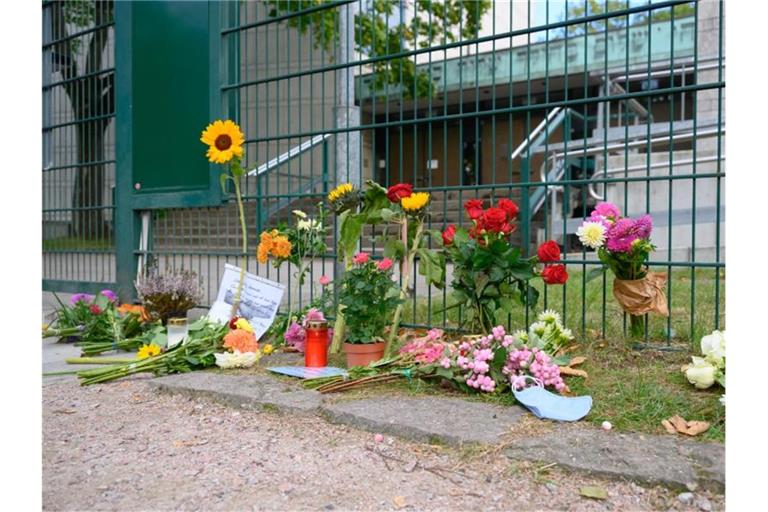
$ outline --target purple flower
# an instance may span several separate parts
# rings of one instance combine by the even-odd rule
[[[293,347],[302,352],[303,352],[306,339],[306,333],[303,327],[298,322],[292,322],[284,334],[284,339],[287,345]]]
[[[606,228],[610,228],[612,224],[618,220],[621,216],[619,208],[615,204],[608,202],[602,202],[597,204],[591,215],[591,221],[602,223]]]
[[[80,302],[89,303],[93,301],[94,296],[89,294],[83,293],[79,293],[73,295],[70,299],[71,305],[76,305]]]
[[[102,295],[112,302],[118,302],[118,298],[116,294],[112,291],[108,289],[105,289],[100,292],[101,296]]]
[[[621,219],[614,223],[609,229],[607,233],[607,241],[606,246],[609,251],[616,252],[628,253],[632,251],[632,245],[635,240],[642,239],[647,239],[650,235],[652,228],[652,218],[648,215],[643,215],[639,219],[635,220],[628,218]]]

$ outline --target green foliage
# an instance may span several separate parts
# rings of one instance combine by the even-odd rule
[[[628,253],[614,252],[610,252],[604,247],[599,248],[598,252],[598,256],[601,262],[612,271],[617,278],[627,280],[642,279],[647,274],[647,269],[645,264],[651,252],[655,251],[655,246],[648,240],[639,239],[632,247],[632,251]]]
[[[535,305],[538,299],[538,292],[527,283],[535,276],[534,269],[536,258],[521,258],[519,249],[510,246],[509,242],[499,238],[479,241],[470,237],[466,230],[460,228],[456,230],[453,244],[445,248],[446,258],[454,263],[454,269],[451,295],[454,303],[451,307],[462,306],[465,314],[460,327],[469,328],[471,332],[489,332],[492,327],[503,323],[501,319],[515,310],[518,305]]]
[[[394,310],[402,302],[397,284],[392,280],[392,271],[379,271],[375,262],[370,261],[361,265],[356,265],[346,271],[339,290],[339,303],[345,306],[344,313],[346,319],[347,339],[348,343],[372,343],[380,341],[385,328],[390,321]]]
[[[385,57],[418,49],[455,42],[457,38],[466,39],[476,37],[481,27],[481,19],[491,6],[491,0],[415,0],[411,2],[405,0],[399,4],[390,0],[371,0],[369,9],[363,8],[350,23],[354,26],[356,50],[370,58]],[[390,85],[401,86],[404,97],[409,98],[429,97],[435,93],[429,73],[417,71],[413,57],[398,57],[376,61],[370,64],[373,70],[372,90],[381,91]],[[315,47],[332,54],[338,39],[339,9],[329,8],[287,19],[286,23],[304,34],[311,29]],[[323,4],[326,0],[267,0],[270,17],[299,12]],[[403,20],[406,8],[412,6],[415,14],[410,20]]]
[[[686,4],[676,5],[672,8],[657,9],[638,13],[628,16],[615,16],[602,20],[597,20],[582,24],[567,27],[567,35],[565,27],[556,32],[556,37],[569,37],[602,32],[606,30],[614,30],[636,25],[671,20],[673,9],[675,19],[695,15],[695,7],[693,2]],[[617,0],[589,0],[585,2],[578,2],[568,8],[567,19],[570,20],[627,9],[631,6],[629,1]]]

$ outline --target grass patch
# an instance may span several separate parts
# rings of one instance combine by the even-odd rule
[[[554,309],[563,315],[565,325],[583,336],[627,340],[629,320],[615,301],[612,291],[613,276],[609,275],[585,283],[585,272],[569,268],[569,280],[565,286],[544,286],[540,280],[534,280],[533,285],[542,293],[536,310],[526,311],[523,306],[506,320],[506,326],[513,330],[523,328],[540,311],[547,308]],[[647,315],[647,337],[644,342],[663,345],[684,342],[697,347],[700,338],[715,329],[715,319],[717,315],[720,329],[725,326],[725,271],[713,269],[700,268],[692,271],[688,269],[673,270],[671,279],[668,285],[668,295],[671,315],[669,319],[656,315]],[[409,301],[404,309],[404,322],[412,324],[425,324],[435,326],[458,327],[460,318],[459,307],[441,313],[444,302],[442,290],[432,290],[432,297],[424,297],[424,291],[420,291],[418,297]],[[653,269],[662,273],[667,269]],[[446,301],[451,304],[449,295]]]
[[[52,252],[59,251],[94,251],[92,250],[103,251],[114,250],[114,240],[102,238],[96,239],[84,239],[77,237],[61,237],[53,239],[44,239],[42,243],[43,245],[43,251],[48,251]]]

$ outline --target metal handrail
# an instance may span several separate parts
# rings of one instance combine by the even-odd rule
[[[248,176],[258,176],[268,172],[272,169],[278,167],[292,159],[311,149],[315,146],[324,142],[332,135],[327,133],[317,135],[311,139],[291,148],[287,151],[263,164],[255,168],[248,172]]]
[[[562,109],[562,107],[555,107],[537,126],[533,131],[529,133],[525,140],[514,150],[510,156],[510,160],[513,160],[518,157],[539,134],[553,118],[557,116]]]

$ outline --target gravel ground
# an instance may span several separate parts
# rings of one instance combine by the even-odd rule
[[[232,409],[207,402],[154,392],[141,378],[81,389],[74,380],[45,381],[43,391],[43,506],[45,510],[491,510],[723,510],[723,497],[700,492],[683,494],[662,488],[644,488],[631,483],[607,481],[534,465],[513,463],[497,451],[460,450],[407,442],[387,437],[378,444],[371,433],[327,423],[320,419]],[[586,485],[598,486],[608,491],[606,500],[593,500],[579,496],[579,488]]]

